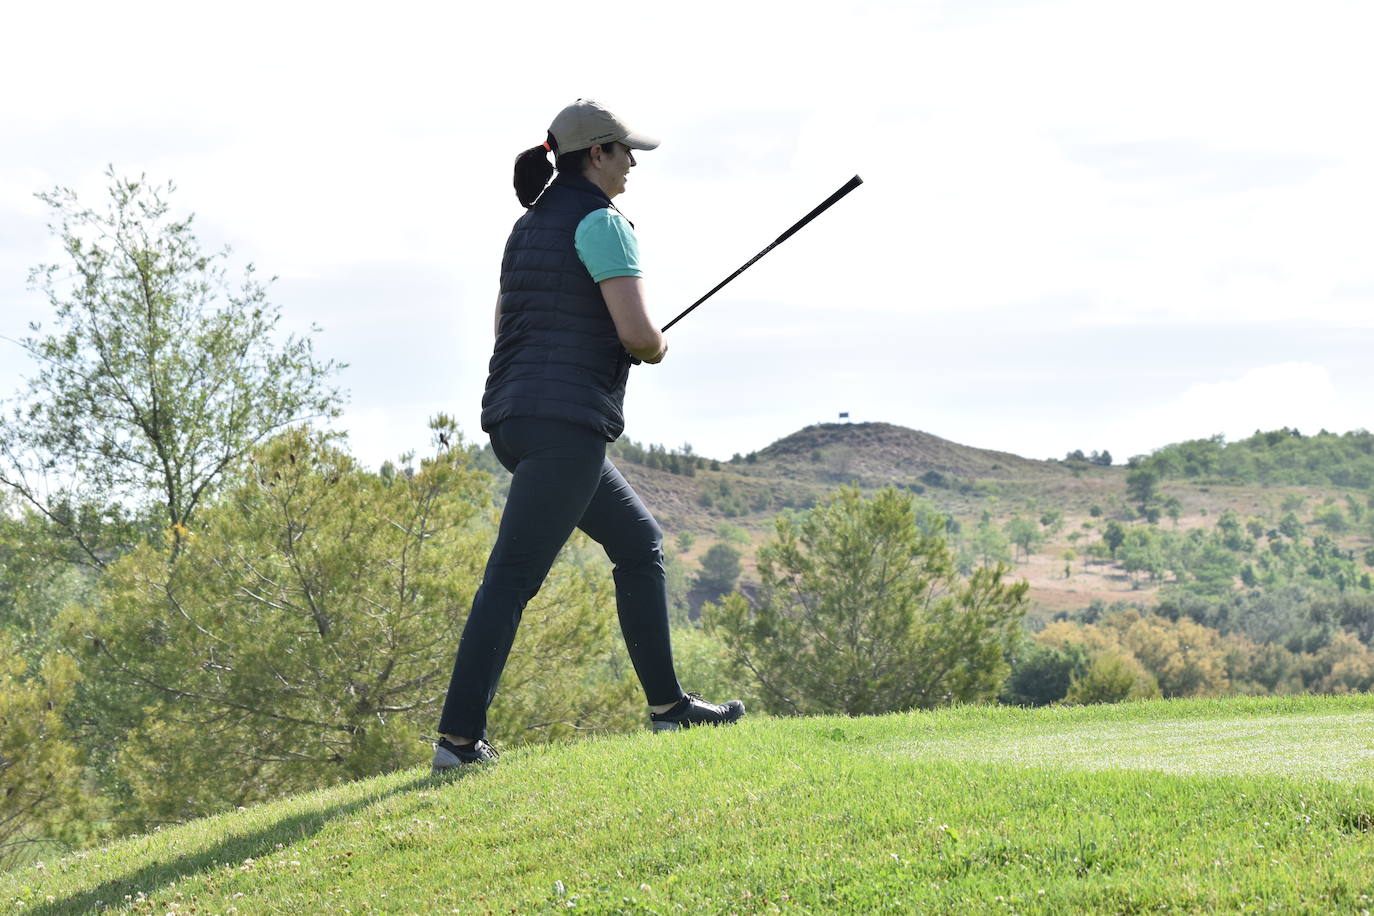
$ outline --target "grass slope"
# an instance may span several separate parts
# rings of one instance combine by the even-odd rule
[[[1168,912],[1368,912],[1374,899],[1374,696],[1348,698],[1235,699],[1035,710],[971,707],[877,718],[752,719],[733,729],[603,739],[510,751],[497,766],[437,781],[413,769],[196,822],[0,876],[0,912],[37,914],[109,911],[144,913],[581,913]]]

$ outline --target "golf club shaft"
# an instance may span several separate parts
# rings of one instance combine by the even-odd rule
[[[669,322],[661,330],[665,332],[761,258],[862,183],[862,179],[856,174],[842,187],[788,229],[764,249]]]

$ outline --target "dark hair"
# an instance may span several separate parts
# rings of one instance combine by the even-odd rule
[[[514,187],[520,202],[526,209],[530,208],[542,192],[552,176],[555,168],[562,173],[581,174],[590,158],[590,149],[584,149],[556,156],[556,163],[551,164],[548,159],[548,151],[558,149],[553,135],[549,133],[546,145],[537,146],[524,151],[516,159],[514,170]]]

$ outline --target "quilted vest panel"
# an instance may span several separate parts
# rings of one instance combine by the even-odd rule
[[[502,263],[499,301],[501,316],[482,405],[481,426],[486,432],[506,418],[518,416],[560,420],[591,427],[613,442],[624,430],[623,401],[630,363],[600,291],[576,253],[574,232],[582,219],[590,212],[611,206],[608,196],[585,178],[559,175],[515,225],[507,242]]]

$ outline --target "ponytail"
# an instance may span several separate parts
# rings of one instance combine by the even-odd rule
[[[545,144],[525,150],[516,159],[514,170],[514,187],[520,203],[528,210],[540,195],[554,173],[555,165],[559,172],[570,174],[581,174],[585,169],[590,158],[590,148],[559,155],[554,136],[550,132]],[[556,155],[556,163],[551,164],[548,159],[549,151]]]
[[[550,132],[547,143],[526,150],[517,157],[514,169],[514,187],[520,203],[527,209],[531,207],[553,175],[554,167],[547,157],[548,152],[556,148],[553,136]]]

